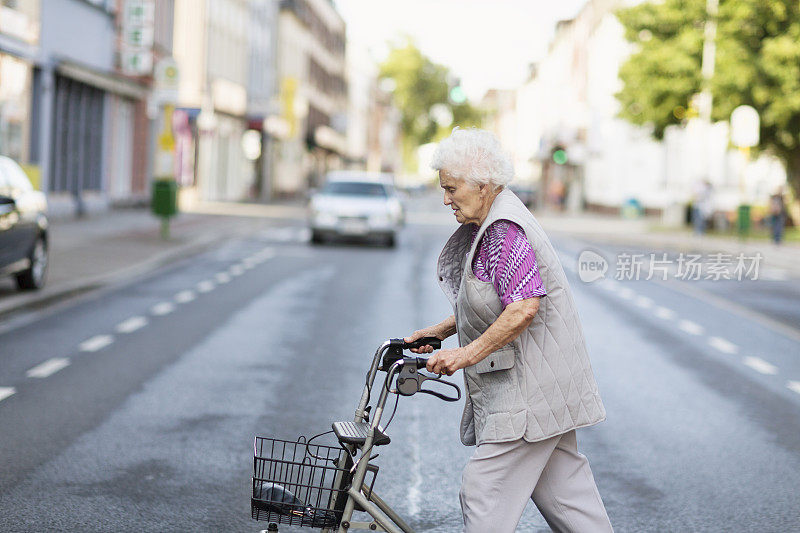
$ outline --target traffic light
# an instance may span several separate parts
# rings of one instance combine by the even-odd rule
[[[465,91],[463,89],[460,85],[456,85],[450,89],[449,96],[450,101],[455,104],[463,104],[467,99]]]
[[[567,163],[568,159],[567,152],[563,146],[558,145],[553,148],[551,154],[553,162],[559,165],[563,165]]]

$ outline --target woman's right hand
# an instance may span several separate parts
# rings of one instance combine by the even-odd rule
[[[409,336],[404,338],[404,342],[411,342],[424,337],[436,337],[442,339],[441,334],[437,331],[435,327],[433,326],[416,331]],[[414,353],[421,354],[431,353],[435,350],[431,345],[425,345],[418,348],[411,348],[410,351]]]

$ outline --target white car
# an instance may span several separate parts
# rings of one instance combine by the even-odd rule
[[[324,186],[312,195],[309,205],[309,219],[312,243],[319,243],[330,237],[371,238],[379,238],[388,246],[393,247],[396,243],[398,233],[404,223],[404,209],[400,198],[393,184],[393,179],[390,174],[344,171],[338,171],[327,174]]]

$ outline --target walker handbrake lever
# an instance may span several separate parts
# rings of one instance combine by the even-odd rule
[[[410,396],[418,392],[429,394],[437,397],[445,401],[452,402],[460,400],[461,396],[461,389],[456,385],[440,378],[440,377],[420,372],[418,368],[424,368],[425,358],[415,358],[412,357],[403,359],[403,364],[397,379],[397,393],[406,396]],[[446,385],[452,387],[456,390],[456,397],[448,396],[440,392],[429,389],[423,389],[422,384],[426,381],[435,381]]]

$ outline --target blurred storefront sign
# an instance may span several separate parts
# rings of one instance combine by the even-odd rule
[[[178,100],[179,78],[179,71],[177,63],[172,57],[162,57],[156,64],[154,70],[154,76],[153,99],[159,103],[176,103]]]
[[[318,126],[314,133],[314,140],[316,145],[337,153],[344,153],[346,149],[346,140],[342,135],[332,128],[328,126]]]
[[[153,70],[153,54],[152,50],[154,39],[155,13],[155,0],[125,0],[122,7],[122,20],[120,58],[120,68],[124,74],[134,76],[149,75]]]
[[[212,96],[214,108],[218,110],[232,115],[241,116],[245,114],[247,107],[247,95],[246,88],[239,84],[223,78],[218,78],[213,80],[212,85]]]
[[[18,0],[14,2],[4,2],[0,9],[0,33],[17,38],[25,42],[33,44],[37,42],[39,38],[40,27],[39,18],[39,0]]]
[[[21,163],[27,162],[29,149],[30,119],[31,66],[25,62],[10,55],[0,53],[0,155],[5,155]]]

